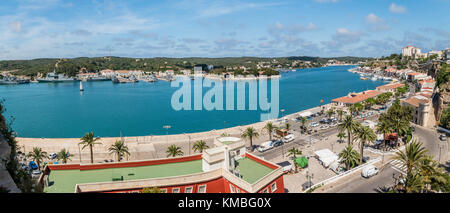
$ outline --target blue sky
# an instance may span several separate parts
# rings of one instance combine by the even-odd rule
[[[334,56],[380,56],[400,52],[401,47],[408,45],[415,45],[424,51],[444,49],[450,47],[450,0],[292,0],[275,1],[271,0],[250,1],[246,0],[227,0],[223,1],[203,0],[160,1],[138,0],[119,1],[109,0],[1,0],[0,5],[0,59],[63,58],[86,56],[90,57],[110,55],[128,57],[188,57],[195,56],[204,57],[255,56],[269,57],[302,55],[327,57]]]

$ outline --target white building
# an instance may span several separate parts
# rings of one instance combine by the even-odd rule
[[[420,49],[416,47],[409,45],[403,48],[402,49],[402,56],[407,57],[418,58],[422,57],[422,54]]]

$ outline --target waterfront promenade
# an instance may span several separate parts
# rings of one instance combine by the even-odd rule
[[[122,137],[129,148],[130,156],[123,159],[128,160],[137,160],[161,158],[165,158],[167,147],[174,144],[180,147],[183,151],[185,155],[190,155],[197,154],[192,149],[193,144],[201,139],[206,142],[208,146],[213,147],[214,139],[224,134],[231,136],[240,137],[243,131],[249,127],[253,127],[259,132],[260,136],[253,139],[253,145],[257,145],[269,139],[267,132],[263,128],[267,122],[272,122],[277,126],[285,126],[279,122],[281,119],[270,120],[242,126],[238,126],[229,128],[204,132],[184,134],[146,136],[126,137]],[[73,155],[70,162],[76,163],[80,162],[80,157],[82,163],[90,163],[90,156],[89,147],[82,150],[82,146],[78,144],[82,135],[79,138],[16,138],[20,150],[27,153],[35,147],[39,147],[48,153],[56,153],[65,148]],[[103,137],[98,141],[100,144],[94,146],[93,150],[94,154],[94,162],[104,162],[104,160],[116,160],[115,156],[109,153],[108,148],[118,140],[122,140],[121,137]],[[284,116],[283,119],[289,119],[298,117],[298,114],[306,111],[317,112],[323,107],[327,110],[332,104],[327,104]],[[247,147],[251,146],[249,140],[246,139]]]

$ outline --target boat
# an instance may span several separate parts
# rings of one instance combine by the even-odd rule
[[[52,82],[50,83],[67,82],[72,82],[79,81],[79,80],[72,77],[68,77],[64,75],[66,74],[57,74],[55,68],[52,73],[47,73],[46,77],[42,78],[38,78],[37,81],[41,83],[45,83]]]
[[[0,79],[0,85],[7,85],[18,84],[22,84],[29,83],[30,81],[26,79],[20,79],[14,76],[5,75],[3,79]]]
[[[98,76],[96,77],[87,78],[87,81],[108,81],[112,79],[104,77]]]
[[[84,91],[83,86],[81,81],[80,84],[80,91]]]
[[[368,80],[370,79],[366,77],[362,77],[359,79],[364,80]]]
[[[378,80],[378,78],[376,77],[372,77],[371,80],[374,81]]]
[[[116,77],[116,76],[112,78],[112,82],[115,83],[135,83],[139,81],[133,76],[132,76],[128,78],[120,77]]]
[[[298,70],[294,69],[293,68],[292,72],[296,72]]]

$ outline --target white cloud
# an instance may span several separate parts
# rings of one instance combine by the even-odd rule
[[[406,13],[406,11],[407,11],[405,7],[398,5],[397,5],[394,3],[392,3],[389,8],[390,11],[394,13]]]
[[[384,21],[382,20],[384,19],[379,18],[379,17],[372,13],[370,14],[369,15],[365,17],[367,23],[373,24],[377,24]]]
[[[11,27],[12,31],[17,33],[22,32],[22,25],[20,21],[13,21],[9,23],[10,27]]]
[[[375,32],[379,31],[383,31],[390,30],[391,29],[389,25],[385,22],[385,20],[379,17],[372,13],[365,17],[365,20],[368,25],[370,31],[374,31]]]

